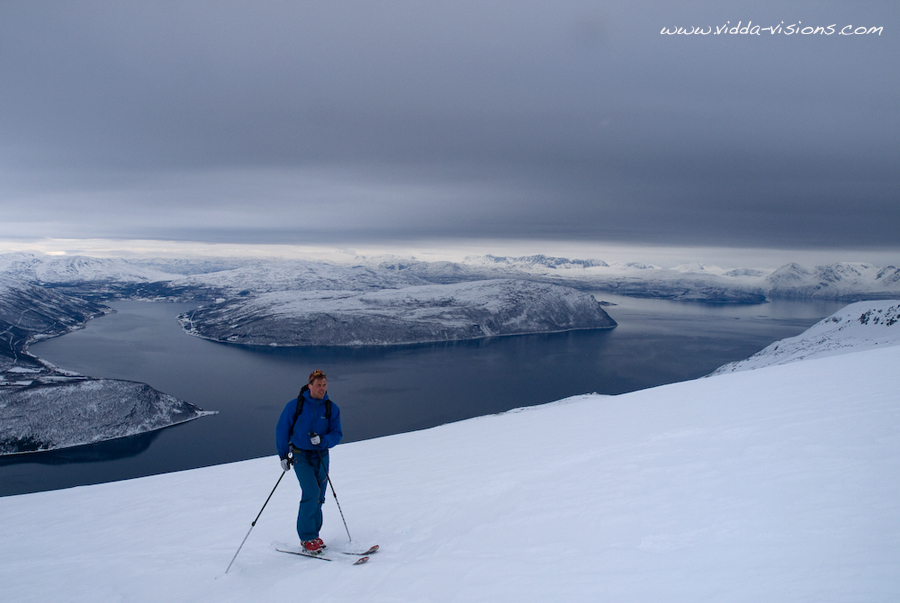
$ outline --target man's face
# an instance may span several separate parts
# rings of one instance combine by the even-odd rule
[[[319,400],[323,399],[326,393],[327,389],[327,380],[324,378],[320,378],[313,381],[309,384],[309,389],[311,397]]]

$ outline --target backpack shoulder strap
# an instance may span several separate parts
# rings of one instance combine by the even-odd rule
[[[299,417],[302,412],[304,402],[304,398],[303,393],[308,389],[308,385],[303,387],[297,397],[297,402],[296,407],[291,424],[288,437],[289,442],[293,433],[294,428]]]
[[[293,420],[291,426],[292,430],[302,412],[304,401],[302,394],[297,398],[297,402],[295,412],[293,416]]]

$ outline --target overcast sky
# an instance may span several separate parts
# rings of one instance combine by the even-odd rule
[[[414,241],[558,241],[568,246],[614,244],[896,251],[900,243],[900,4],[895,0],[857,2],[691,1],[424,1],[69,1],[1,0],[0,5],[0,240],[23,241],[46,238],[152,239],[251,244],[401,245]],[[791,27],[823,27],[834,34],[788,35]],[[697,26],[710,35],[666,35],[660,31]],[[841,35],[861,28],[884,28],[866,35]],[[752,26],[774,27],[752,36]]]

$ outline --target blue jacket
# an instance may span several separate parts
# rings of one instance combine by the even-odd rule
[[[307,389],[302,394],[304,400],[302,411],[293,428],[293,435],[289,438],[291,431],[291,424],[297,408],[297,398],[291,400],[285,407],[281,414],[276,427],[276,446],[280,458],[286,458],[290,449],[288,445],[293,444],[295,448],[306,450],[326,450],[337,445],[342,438],[342,433],[339,408],[334,402],[330,403],[332,407],[330,421],[325,416],[327,393],[322,401],[311,397]],[[321,436],[322,442],[317,446],[313,446],[309,441],[309,432],[314,432]]]

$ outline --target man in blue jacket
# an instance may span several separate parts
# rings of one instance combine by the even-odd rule
[[[326,376],[320,369],[310,373],[308,385],[304,386],[297,398],[288,403],[281,414],[276,429],[276,444],[283,471],[288,471],[292,466],[300,484],[302,492],[297,521],[297,529],[304,551],[314,554],[320,553],[325,546],[319,535],[323,522],[322,511],[328,480],[329,460],[328,449],[337,445],[342,437],[339,407],[328,398]]]

